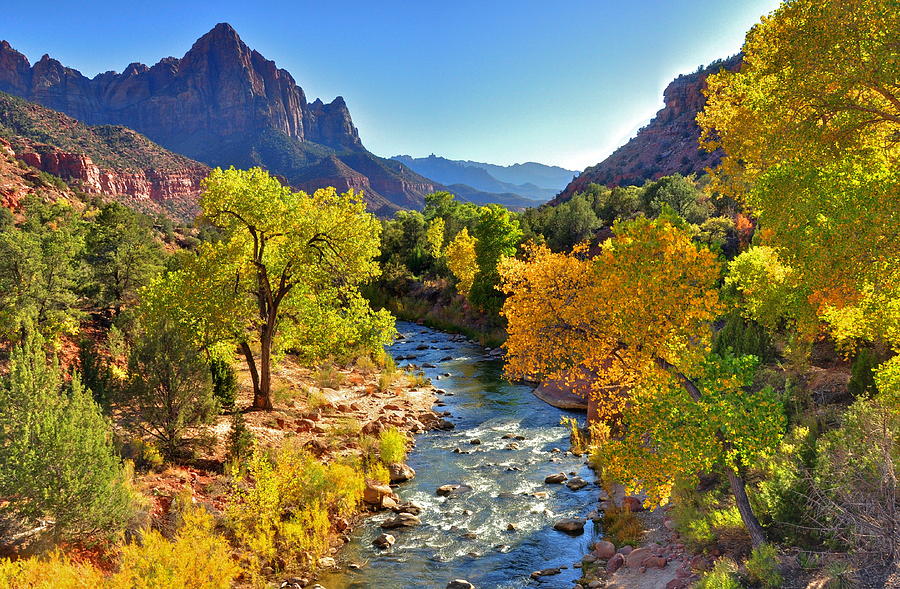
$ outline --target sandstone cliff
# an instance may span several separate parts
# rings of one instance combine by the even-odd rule
[[[167,151],[130,129],[112,126],[90,127],[62,114],[0,92],[0,137],[4,138],[4,149],[31,167],[59,177],[86,193],[114,196],[148,212],[163,212],[180,221],[192,221],[198,211],[197,200],[201,191],[200,182],[210,170],[207,166]]]
[[[423,197],[436,186],[403,166],[390,167],[363,147],[345,102],[340,96],[327,105],[318,99],[310,103],[290,74],[245,45],[231,26],[222,22],[198,40],[182,58],[167,57],[151,67],[133,62],[122,73],[108,72],[89,78],[45,55],[33,65],[5,41],[0,42],[0,90],[69,115],[89,125],[114,124],[132,128],[167,148],[213,166],[262,166],[294,183],[312,189],[309,170],[330,156],[336,156],[350,169],[369,178],[367,198],[374,208],[383,209],[387,200],[390,208],[423,206]],[[352,184],[358,181],[353,174],[337,176],[332,184]]]
[[[716,62],[692,74],[680,76],[670,83],[664,92],[664,106],[648,124],[639,131],[637,135],[599,164],[588,168],[573,180],[552,202],[557,203],[567,200],[591,183],[613,186],[641,184],[645,181],[676,173],[684,175],[703,172],[706,168],[716,166],[721,156],[720,152],[710,153],[700,148],[698,142],[700,130],[695,121],[697,114],[705,105],[705,98],[702,92],[705,87],[706,77],[723,69],[736,70],[740,65],[742,56],[736,55],[720,62]]]

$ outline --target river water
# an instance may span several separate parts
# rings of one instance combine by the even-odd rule
[[[589,482],[594,477],[582,458],[569,454],[568,430],[560,425],[561,416],[571,414],[543,403],[532,394],[532,388],[502,380],[502,361],[486,356],[483,348],[462,338],[401,321],[397,329],[403,336],[389,350],[400,366],[432,364],[436,367],[422,369],[438,388],[447,392],[437,396],[446,405],[435,410],[451,412],[454,431],[434,431],[419,435],[407,462],[418,472],[415,478],[396,489],[402,501],[414,501],[423,507],[420,526],[389,531],[397,541],[389,550],[378,550],[371,543],[382,531],[378,525],[392,513],[381,513],[366,520],[339,554],[339,562],[360,564],[360,569],[331,574],[318,580],[327,589],[360,589],[445,588],[450,579],[466,579],[480,589],[532,587],[549,588],[571,588],[581,571],[570,566],[584,555],[597,533],[589,519],[583,535],[573,537],[553,529],[554,522],[566,517],[583,517],[597,505],[598,489],[593,483],[579,491],[543,483],[546,476],[556,472],[576,473]],[[467,485],[473,490],[455,497],[437,497],[436,488],[449,483]],[[561,574],[532,580],[529,575],[536,570],[567,566]],[[534,492],[547,492],[547,498],[535,497]],[[507,433],[524,439],[502,439]],[[470,443],[474,439],[482,441],[478,446]],[[519,449],[508,449],[511,442]]]

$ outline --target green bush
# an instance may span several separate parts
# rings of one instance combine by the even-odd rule
[[[406,435],[393,426],[391,426],[380,433],[380,453],[382,461],[386,464],[400,463],[406,460],[408,439]]]
[[[210,362],[210,370],[214,397],[218,402],[221,408],[228,411],[232,410],[236,401],[237,393],[237,386],[235,370],[228,361],[216,358],[213,358]]]
[[[161,320],[145,327],[132,348],[129,360],[130,381],[126,391],[127,399],[135,408],[140,419],[139,426],[143,433],[153,436],[158,442],[165,457],[170,460],[186,451],[184,437],[187,428],[209,423],[218,411],[217,403],[213,397],[209,370],[184,328],[171,321]]]
[[[775,589],[782,586],[783,578],[779,570],[778,556],[775,547],[769,544],[764,544],[753,549],[749,558],[745,564],[750,580],[755,582],[767,589]]]
[[[713,353],[724,355],[730,351],[736,356],[751,355],[756,356],[762,365],[775,360],[775,349],[771,338],[765,328],[754,321],[744,319],[736,312],[732,312],[727,317],[723,326],[715,335],[713,343]]]
[[[737,565],[732,560],[725,558],[720,558],[714,565],[712,570],[703,575],[699,581],[694,585],[695,589],[741,589],[741,585],[737,576]]]
[[[252,432],[247,428],[243,413],[239,411],[234,411],[232,417],[231,428],[228,435],[227,446],[227,459],[233,464],[238,466],[248,458],[253,448],[255,439]]]
[[[123,529],[134,513],[134,498],[127,482],[127,476],[113,449],[110,425],[76,374],[67,386],[54,357],[49,360],[45,354],[45,340],[32,332],[23,344],[13,349],[8,376],[0,385],[0,492],[14,516],[32,525],[43,519],[53,521],[51,534],[57,539],[111,536]]]
[[[877,389],[874,376],[874,369],[880,364],[874,351],[868,348],[861,348],[854,360],[851,367],[851,378],[848,384],[848,391],[854,398],[877,393]]]

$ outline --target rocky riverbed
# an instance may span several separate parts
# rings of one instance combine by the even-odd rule
[[[391,490],[390,508],[375,514],[353,532],[349,544],[336,555],[336,571],[321,575],[317,583],[328,589],[467,587],[492,588],[539,587],[572,587],[581,576],[580,560],[599,536],[589,515],[597,508],[600,491],[583,459],[568,452],[568,430],[559,424],[561,417],[571,413],[544,404],[532,394],[532,388],[503,381],[501,360],[494,354],[463,338],[405,322],[398,324],[401,338],[389,349],[399,364],[422,368],[435,385],[438,399],[434,407],[452,426],[418,435],[408,463],[417,476]],[[561,483],[545,482],[549,475],[562,475]]]

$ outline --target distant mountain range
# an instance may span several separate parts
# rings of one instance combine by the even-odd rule
[[[484,194],[492,194],[508,202],[497,204],[518,203],[510,206],[534,206],[551,199],[570,182],[577,172],[558,167],[532,162],[507,166],[464,160],[453,160],[433,155],[423,158],[415,158],[408,155],[397,155],[390,159],[401,162],[417,173],[435,180],[449,187],[456,186],[453,191],[463,198],[468,198],[464,193],[471,195],[478,199],[490,198]]]
[[[318,99],[310,103],[290,74],[245,45],[231,26],[222,22],[200,38],[182,58],[167,57],[151,67],[133,62],[122,73],[108,72],[89,78],[45,55],[33,65],[5,41],[0,42],[0,90],[66,114],[88,125],[121,125],[142,133],[159,145],[209,165],[245,167],[261,165],[298,188],[310,190],[328,185],[344,190],[351,188],[363,190],[371,210],[384,215],[401,208],[422,208],[425,196],[438,186],[398,162],[377,157],[364,148],[344,100],[340,96],[327,105]]]
[[[700,131],[695,118],[705,104],[704,90],[707,77],[724,69],[735,71],[740,67],[742,58],[740,54],[713,63],[691,74],[679,76],[668,85],[664,92],[664,108],[628,142],[619,148],[603,161],[587,169],[571,182],[553,202],[561,202],[567,200],[591,183],[613,186],[636,184],[640,185],[649,180],[676,173],[684,175],[703,173],[706,168],[716,166],[723,155],[718,151],[710,153],[702,149],[698,143]]]

